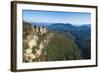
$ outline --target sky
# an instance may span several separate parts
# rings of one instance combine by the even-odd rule
[[[23,10],[23,20],[27,22],[36,22],[51,23],[69,23],[75,25],[90,24],[91,24],[91,13],[84,13],[80,12],[82,13],[78,12],[65,12],[51,11],[43,11],[29,10]]]

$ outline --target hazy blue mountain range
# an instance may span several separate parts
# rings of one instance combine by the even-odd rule
[[[33,27],[34,25],[39,26],[46,26],[46,27],[52,24],[53,23],[48,23],[36,22],[32,23],[34,22],[31,23]]]
[[[69,31],[73,30],[77,31],[84,30],[90,30],[91,26],[88,24],[89,25],[84,24],[84,25],[75,26],[69,23],[65,24],[61,23],[55,23],[57,24],[53,24],[49,26],[48,27],[49,30],[56,30],[54,31],[63,30],[68,30],[66,31],[70,30]]]

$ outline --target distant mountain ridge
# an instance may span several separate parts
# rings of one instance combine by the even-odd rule
[[[39,26],[55,26],[57,24],[57,26],[64,26],[62,25],[69,27],[73,27],[71,26],[76,27],[90,27],[92,25],[88,24],[80,24],[80,25],[68,23],[53,23],[43,22],[27,22],[33,25],[32,26],[36,25]]]
[[[76,29],[78,28],[74,26],[69,23],[65,24],[61,23],[56,23],[51,25],[47,28],[53,30],[60,30],[58,31],[63,30],[69,30]]]
[[[38,26],[45,26],[46,27],[52,24],[53,23],[43,23],[39,22],[38,22],[31,23],[33,27],[35,25]]]
[[[50,30],[59,30],[59,31],[63,29],[64,30],[70,31],[71,30],[77,30],[84,29],[82,30],[86,29],[86,30],[91,28],[91,25],[90,24],[76,25],[68,23],[47,23],[39,22],[38,22],[31,23],[33,27],[35,25],[38,26],[44,26],[48,28]]]

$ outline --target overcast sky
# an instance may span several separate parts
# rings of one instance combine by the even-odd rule
[[[42,11],[28,10],[23,10],[23,20],[29,22],[41,22],[45,23],[43,22],[50,23],[70,23],[74,25],[90,24],[91,24],[91,14],[89,13],[84,13],[80,12],[82,13],[76,12],[63,12],[49,11]]]

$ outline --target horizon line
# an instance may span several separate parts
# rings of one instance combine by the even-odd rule
[[[81,25],[91,25],[91,23],[87,23],[81,24],[75,24],[67,22],[66,23],[60,22],[57,23],[60,24],[58,23],[65,24],[69,24],[78,26]],[[48,23],[53,24],[58,22],[31,22],[22,20],[25,22],[30,23]]]

